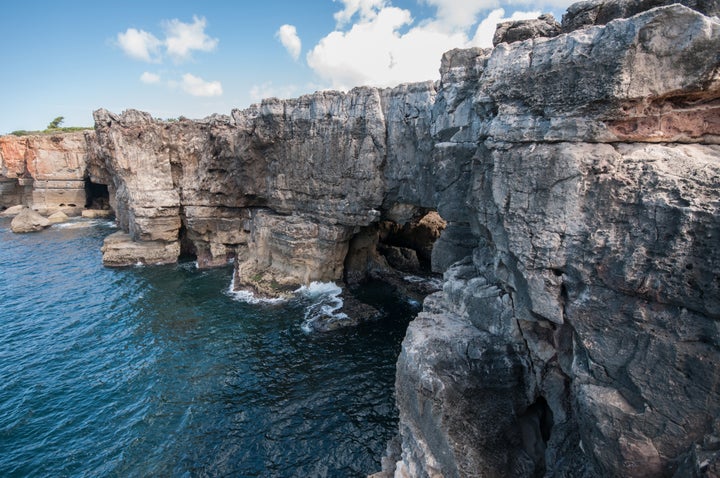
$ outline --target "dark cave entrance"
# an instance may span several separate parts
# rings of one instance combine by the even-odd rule
[[[85,178],[85,190],[86,196],[85,209],[91,209],[106,210],[110,209],[109,194],[109,190],[107,185],[92,182],[89,178]]]
[[[416,209],[410,217],[401,223],[388,218],[361,229],[351,240],[345,262],[345,281],[350,287],[372,280],[382,281],[392,286],[404,295],[409,295],[421,300],[427,294],[437,289],[437,280],[433,286],[432,251],[435,243],[446,226],[445,222],[436,211],[427,209]]]

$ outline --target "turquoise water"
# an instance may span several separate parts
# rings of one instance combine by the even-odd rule
[[[111,269],[102,267],[100,249],[103,238],[113,231],[110,222],[85,222],[25,235],[11,234],[8,219],[0,221],[0,477],[51,476],[267,476],[340,477],[363,476],[378,470],[385,445],[397,429],[393,395],[394,366],[407,323],[416,311],[407,301],[387,295],[383,286],[369,286],[363,293],[385,313],[380,321],[330,333],[306,333],[300,328],[310,299],[301,298],[279,305],[252,305],[233,298],[228,292],[232,269],[198,271],[191,262],[170,266]]]

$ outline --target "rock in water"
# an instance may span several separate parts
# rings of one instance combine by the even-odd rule
[[[49,220],[51,224],[61,223],[65,222],[69,220],[69,217],[62,211],[57,211],[48,217],[48,221]]]
[[[23,208],[14,218],[11,223],[11,230],[16,233],[21,233],[36,232],[42,230],[47,227],[52,223],[46,218],[34,211],[28,208]]]

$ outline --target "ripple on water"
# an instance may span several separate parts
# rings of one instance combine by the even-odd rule
[[[308,303],[307,297],[274,305],[241,303],[227,293],[231,270],[198,271],[193,263],[158,267],[110,269],[101,267],[100,244],[112,228],[101,222],[82,227],[53,227],[39,234],[15,235],[8,232],[8,220],[0,220],[0,449],[0,476],[360,476],[377,470],[387,441],[397,429],[392,393],[394,364],[406,325],[413,312],[407,302],[383,296],[381,288],[373,293],[388,315],[383,322],[327,333],[305,333],[301,329]]]

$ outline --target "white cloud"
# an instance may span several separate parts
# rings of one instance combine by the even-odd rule
[[[294,60],[298,60],[301,50],[301,40],[297,34],[296,27],[288,24],[285,24],[280,27],[276,33],[276,36]]]
[[[378,10],[386,6],[388,0],[332,0],[335,1],[339,1],[344,5],[344,9],[335,13],[334,17],[337,23],[338,28],[340,28],[348,23],[356,13],[359,13],[360,21],[363,22],[371,20],[375,18]]]
[[[140,77],[141,82],[148,84],[156,84],[160,83],[161,79],[162,78],[158,75],[150,72],[144,72]]]
[[[345,90],[355,86],[365,85],[387,87],[401,83],[439,79],[440,60],[443,53],[454,48],[465,48],[473,46],[491,47],[497,23],[508,20],[538,18],[540,11],[524,12],[515,12],[506,19],[503,8],[497,8],[502,0],[422,0],[428,5],[435,7],[436,13],[434,17],[415,23],[409,10],[391,6],[384,0],[340,0],[345,8],[334,15],[340,25],[354,20],[349,29],[333,31],[320,40],[306,55],[307,64],[333,88]],[[544,0],[544,4],[569,3],[573,0]],[[514,5],[531,3],[531,0],[510,0]]]
[[[480,12],[494,7],[498,5],[498,0],[424,0],[424,2],[437,8],[437,21],[444,29],[451,30],[459,28],[464,29],[474,25]]]
[[[526,12],[516,11],[508,18],[504,17],[505,13],[504,9],[499,8],[492,11],[478,26],[474,36],[470,43],[471,46],[476,46],[486,48],[492,47],[492,40],[498,23],[512,20],[513,21],[527,19],[534,19],[542,14],[538,11]]]
[[[300,89],[297,85],[274,86],[272,82],[266,82],[259,85],[253,85],[249,93],[251,101],[258,102],[266,98],[276,97],[279,98],[291,98],[297,96]]]
[[[207,81],[188,73],[187,73],[182,76],[182,81],[180,84],[181,88],[187,93],[194,96],[201,96],[206,97],[219,96],[223,94],[221,82],[217,81]]]
[[[393,7],[385,7],[378,11],[376,16],[370,20],[354,24],[348,32],[334,31],[322,39],[307,55],[307,63],[316,73],[330,82],[333,88],[344,89],[362,85],[383,86],[394,86],[403,82],[431,80],[439,77],[438,70],[442,53],[448,50],[465,44],[468,39],[463,32],[445,33],[432,23],[409,29],[406,33],[402,34],[398,30],[412,23],[410,11]]]
[[[166,35],[164,43],[167,52],[175,61],[180,62],[190,59],[193,50],[208,52],[213,51],[216,47],[219,41],[218,39],[209,37],[204,31],[207,24],[205,17],[193,16],[193,23],[184,23],[177,19],[162,22]]]
[[[148,62],[155,62],[159,60],[158,54],[161,44],[160,40],[150,33],[132,28],[128,28],[124,33],[118,33],[117,38],[118,44],[125,53],[132,58]]]

